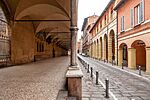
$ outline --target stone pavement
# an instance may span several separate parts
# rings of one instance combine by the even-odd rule
[[[49,59],[28,64],[16,66],[11,67],[7,68],[0,69],[0,100],[55,100],[60,89],[64,89],[65,80],[65,76],[69,62],[69,57],[58,57],[60,58]]]
[[[87,73],[87,71],[79,61],[78,63],[81,68],[84,75],[82,81],[82,100],[113,100],[113,99],[110,95],[110,98],[105,98],[105,91],[104,87],[100,84],[96,85],[95,78],[91,78],[90,75],[90,73]]]
[[[120,70],[111,66],[100,61],[95,60],[90,58],[84,57],[81,56],[82,59],[90,64],[90,67],[93,67],[95,73],[95,71],[97,71],[101,74],[98,75],[100,76],[99,79],[104,83],[105,83],[105,79],[108,78],[110,82],[110,90],[113,94],[118,100],[150,100],[150,81],[147,80],[143,78],[139,77],[135,76],[137,75],[130,74],[122,70]]]

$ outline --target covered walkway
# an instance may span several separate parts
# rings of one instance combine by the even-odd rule
[[[69,62],[69,57],[65,56],[66,57],[60,57],[52,59],[48,59],[24,65],[14,66],[13,67],[5,68],[0,70],[0,100],[55,100],[57,96],[59,90],[64,88],[65,80],[65,76]]]

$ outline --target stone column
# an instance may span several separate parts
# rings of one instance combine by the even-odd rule
[[[106,41],[104,37],[103,42],[104,40],[103,45],[103,60],[107,61],[106,60]]]
[[[71,59],[70,64],[72,66],[76,66],[77,65],[76,61],[77,55],[76,44],[77,34],[78,28],[75,26],[71,26],[70,30],[71,32],[71,57],[70,61]]]
[[[102,49],[101,45],[101,41],[99,41],[99,60],[103,59],[102,58],[101,53],[101,47]]]
[[[98,41],[96,47],[98,48],[96,49],[97,53],[96,57],[98,60],[99,56],[99,43]]]
[[[115,62],[117,66],[118,56],[117,58],[118,54],[118,51],[117,47],[118,49],[117,43],[118,45],[116,38],[115,41]]]
[[[122,53],[123,54],[122,52],[124,51],[121,49],[120,49],[118,51],[118,66],[122,66],[123,57]]]
[[[109,35],[108,48],[108,61],[111,62],[112,62],[112,39]]]
[[[93,48],[93,56],[95,59],[95,43],[94,41]]]
[[[70,29],[71,33],[71,57],[70,61],[71,59],[70,64],[72,66],[76,66],[77,65],[76,61],[77,55],[76,47],[77,37],[77,30],[78,32],[77,23],[77,18],[78,14],[77,16],[78,12],[77,10],[78,8],[78,1],[76,0],[71,0],[71,25]]]
[[[147,47],[146,50],[146,72],[150,74],[150,47]]]
[[[129,48],[128,51],[128,67],[131,69],[136,69],[136,49],[132,48]]]
[[[96,59],[97,52],[96,41],[95,43],[95,51],[94,49],[95,53],[95,57]]]
[[[99,51],[100,47],[99,44],[100,44],[98,39],[97,48],[97,59],[101,58],[100,57],[100,52],[99,54],[100,49]]]
[[[68,69],[67,74],[66,72],[67,82],[68,92],[69,96],[76,97],[77,99],[78,100],[82,100],[82,80],[83,74],[79,66],[77,66],[76,58],[77,58],[76,44],[77,36],[77,30],[78,32],[77,23],[77,14],[78,4],[78,0],[70,0],[71,12],[71,25],[70,29],[71,33],[71,52],[70,67]]]

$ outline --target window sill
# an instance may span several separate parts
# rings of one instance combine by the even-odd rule
[[[140,26],[142,24],[140,23],[138,24],[137,24],[133,27],[135,28]]]
[[[124,30],[119,33],[124,33],[125,31]]]

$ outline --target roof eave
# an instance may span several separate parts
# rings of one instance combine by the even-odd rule
[[[110,1],[107,5],[106,7],[101,14],[93,26],[89,32],[91,33],[91,32],[96,25],[103,15],[107,10],[112,3],[113,2],[116,0],[110,0]]]
[[[117,10],[125,1],[126,0],[121,0],[116,6],[114,9],[115,10]]]

